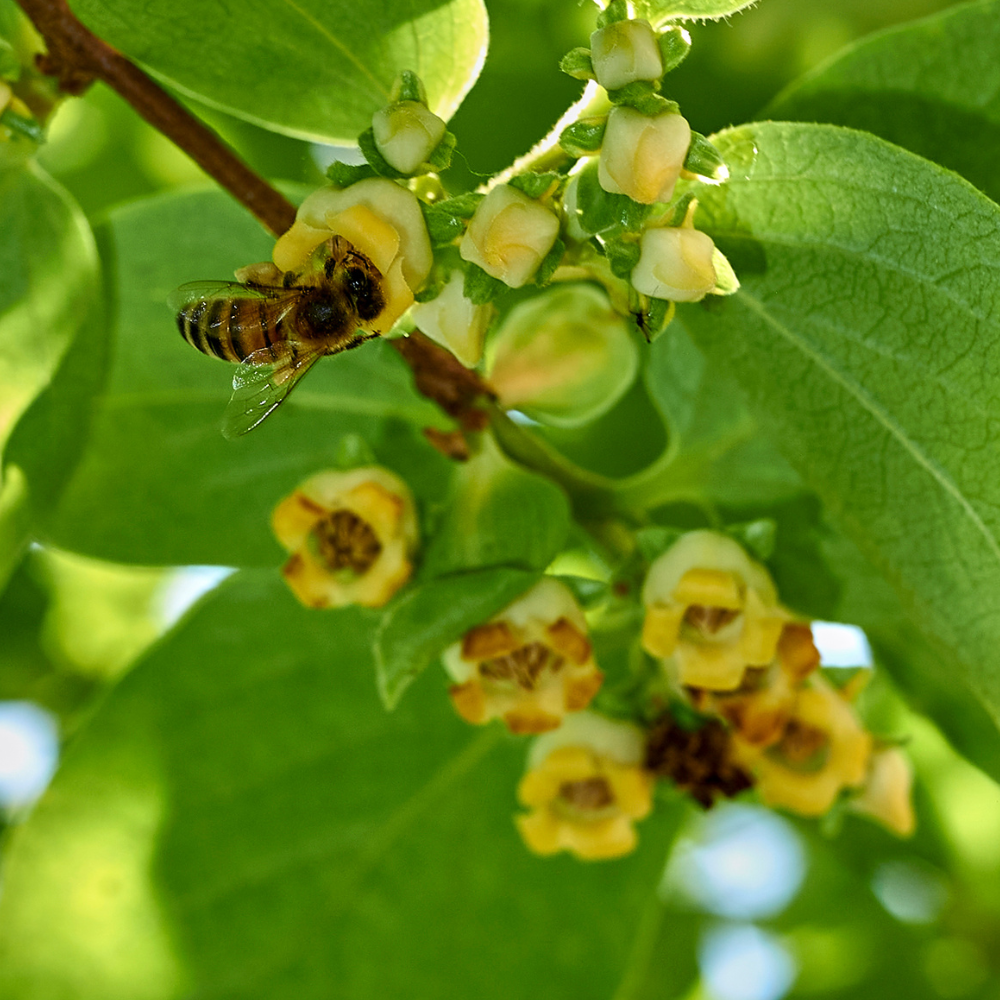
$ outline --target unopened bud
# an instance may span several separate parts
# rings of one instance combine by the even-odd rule
[[[715,288],[716,276],[713,260],[715,245],[708,235],[694,228],[651,228],[641,236],[639,260],[631,274],[631,282],[636,291],[654,298],[685,302],[698,301]]]
[[[492,189],[478,206],[459,247],[461,258],[477,265],[488,274],[513,288],[521,287],[533,277],[543,260],[555,244],[559,231],[559,220],[553,211],[510,185],[501,185]]]
[[[599,162],[599,181],[602,188],[611,193],[624,194],[642,204],[670,201],[689,148],[691,133],[689,124],[681,115],[669,112],[649,117],[632,108],[619,106],[612,109],[609,115]]]
[[[411,100],[403,100],[385,107],[375,113],[372,120],[373,134],[378,151],[390,166],[404,174],[410,174],[427,161],[442,139],[446,130],[446,123],[421,103]]]
[[[614,90],[639,80],[656,81],[663,75],[663,65],[656,35],[647,20],[626,20],[611,23],[591,35],[591,56],[593,67],[598,83],[607,90]]]
[[[492,305],[475,305],[463,293],[463,276],[461,271],[455,271],[438,296],[432,300],[412,306],[411,317],[419,329],[430,338],[445,347],[465,366],[471,368],[478,364],[482,354],[485,335],[494,311]]]
[[[637,350],[624,320],[612,309],[605,294],[588,284],[575,284],[550,290],[514,307],[493,343],[489,381],[502,406],[521,410],[543,422],[560,426],[578,426],[595,418],[608,410],[623,395],[634,379],[638,363]]]

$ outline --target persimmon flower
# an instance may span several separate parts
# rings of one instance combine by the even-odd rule
[[[642,637],[643,646],[651,655],[665,660],[681,684],[716,691],[732,691],[740,686],[747,667],[767,667],[774,657],[781,632],[789,616],[778,604],[776,591],[766,568],[751,559],[735,540],[713,531],[700,530],[687,533],[651,565],[641,594],[646,611]]]
[[[446,123],[424,104],[414,100],[402,100],[389,105],[375,112],[372,122],[374,140],[379,152],[390,166],[404,174],[411,174],[430,157],[443,138],[446,130]]]
[[[332,608],[353,604],[380,608],[408,581],[412,571],[412,555],[418,540],[418,528],[413,500],[406,484],[389,470],[374,466],[343,471],[327,470],[310,477],[276,506],[271,521],[277,539],[291,554],[282,572],[294,594],[305,605],[316,608]]]
[[[814,643],[810,626],[798,623],[785,624],[778,643],[775,658],[769,666],[761,668],[751,667],[746,670],[741,685],[734,691],[696,691],[694,697],[695,706],[703,712],[720,715],[747,744],[760,747],[770,746],[779,740],[792,715],[799,690],[807,678],[820,665],[820,655]]]
[[[559,219],[549,208],[510,185],[499,185],[491,190],[478,206],[460,243],[459,250],[463,259],[477,265],[489,274],[513,288],[519,288],[529,281],[554,245],[559,233]]]
[[[646,229],[640,240],[640,257],[630,276],[631,284],[640,293],[656,298],[684,302],[699,301],[716,288],[715,247],[711,238],[703,231],[684,227],[658,227]]]
[[[513,733],[539,733],[558,727],[566,713],[586,708],[604,679],[594,660],[584,615],[569,590],[556,580],[547,577],[489,621],[472,629],[443,653],[444,667],[455,682],[449,692],[457,712],[467,721],[477,725],[499,717]]]
[[[692,140],[689,123],[680,115],[671,111],[648,117],[634,108],[617,106],[609,114],[600,154],[598,178],[601,187],[609,193],[624,194],[642,204],[670,201]]]
[[[525,843],[535,854],[550,855],[566,849],[583,860],[609,859],[630,853],[638,842],[633,823],[651,812],[654,777],[643,768],[644,742],[642,731],[628,723],[613,721],[586,711],[568,716],[560,729],[538,738],[530,751],[527,770],[518,787],[518,801],[532,811],[514,819]]]
[[[429,274],[433,261],[432,248],[418,200],[409,190],[385,178],[368,178],[342,189],[327,187],[313,192],[299,207],[294,224],[276,243],[272,254],[275,265],[282,271],[301,272],[310,266],[314,252],[334,235],[344,238],[359,252],[367,257],[383,276],[382,289],[387,304],[372,320],[359,323],[361,329],[382,333],[388,332],[414,301],[414,293],[420,289]]]
[[[870,816],[901,837],[908,837],[914,832],[916,821],[912,801],[913,771],[904,754],[896,747],[888,747],[874,751],[872,755],[867,778],[861,792],[849,801],[848,807],[853,811]]]
[[[843,790],[857,788],[865,782],[872,753],[872,736],[863,729],[846,697],[821,678],[815,677],[798,694],[793,712],[778,741],[766,748],[748,743],[735,733],[733,741],[735,759],[753,774],[762,799],[767,805],[783,807],[803,815],[818,816],[827,812]]]
[[[657,80],[663,75],[663,63],[655,33],[648,21],[640,19],[613,22],[592,33],[590,40],[592,63],[597,82],[607,90],[614,90],[640,80],[652,81]]]
[[[492,305],[476,305],[464,295],[462,271],[454,271],[437,297],[427,302],[414,305],[411,311],[411,317],[418,328],[431,339],[445,347],[465,366],[471,368],[476,366],[482,357],[485,336],[495,310]]]

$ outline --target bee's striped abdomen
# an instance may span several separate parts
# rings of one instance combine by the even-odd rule
[[[182,335],[193,347],[210,356],[237,363],[256,351],[270,347],[272,343],[283,339],[281,330],[285,317],[286,308],[280,302],[270,299],[220,297],[201,299],[181,309],[177,315],[177,324]]]

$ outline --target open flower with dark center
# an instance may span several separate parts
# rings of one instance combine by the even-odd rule
[[[353,603],[375,608],[384,605],[409,578],[412,571],[411,557],[419,536],[413,501],[406,483],[382,467],[363,467],[344,472],[329,470],[310,477],[276,507],[271,521],[277,538],[291,555],[282,571],[287,582],[302,603],[315,608],[339,607]]]
[[[863,729],[846,697],[822,678],[814,677],[798,692],[792,713],[778,740],[767,747],[750,743],[735,732],[733,739],[734,756],[739,763],[753,774],[762,799],[767,805],[783,807],[804,815],[817,816],[829,811],[842,790],[860,787],[866,780],[872,752],[872,736]]]
[[[539,733],[558,727],[566,714],[586,707],[604,680],[594,661],[585,618],[570,591],[556,580],[547,577],[489,621],[472,629],[443,653],[444,666],[455,683],[449,690],[455,708],[464,719],[477,725],[499,717],[514,733]]]
[[[741,685],[747,668],[767,667],[774,658],[781,632],[790,615],[778,605],[777,594],[767,570],[749,556],[733,538],[711,531],[700,530],[687,533],[651,564],[643,589],[643,600],[646,610],[642,637],[643,647],[653,656],[663,659],[667,668],[682,685],[718,691],[733,691]]]
[[[518,788],[518,800],[532,812],[516,816],[516,824],[527,846],[536,854],[547,855],[566,850],[587,861],[621,856],[633,850],[637,842],[633,821],[644,818],[652,808],[653,777],[643,766],[644,744],[642,731],[630,724],[610,720],[587,711],[567,716],[561,728],[538,738],[530,751],[527,771]]]
[[[810,626],[799,623],[788,623],[782,631],[774,660],[769,666],[748,668],[739,687],[731,692],[696,690],[692,692],[694,704],[702,713],[719,715],[728,722],[744,741],[755,746],[768,747],[780,739],[793,713],[798,693],[807,677],[820,665],[820,655],[813,641]]]
[[[710,808],[719,797],[730,798],[751,787],[753,783],[749,773],[733,760],[730,731],[720,722],[712,720],[696,730],[686,730],[668,716],[656,724],[647,737],[645,766],[658,776],[670,779],[680,789],[687,792],[704,808]]]

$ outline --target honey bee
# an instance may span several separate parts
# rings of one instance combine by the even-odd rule
[[[231,440],[252,430],[282,403],[318,358],[354,348],[380,334],[360,328],[376,319],[386,305],[381,273],[371,260],[340,236],[334,236],[318,249],[303,272],[283,272],[269,262],[251,265],[237,272],[238,281],[200,281],[182,285],[167,299],[183,338],[203,354],[240,364],[233,378],[234,391],[223,420],[223,435]]]

